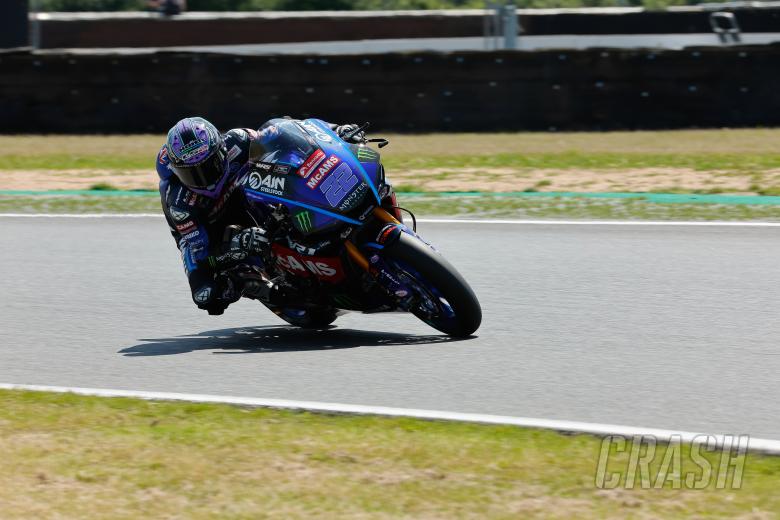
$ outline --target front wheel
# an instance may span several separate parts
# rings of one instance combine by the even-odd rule
[[[471,335],[480,327],[482,316],[481,307],[474,292],[465,280],[449,262],[418,239],[405,233],[401,233],[397,241],[385,246],[381,255],[398,270],[398,274],[418,289],[419,301],[410,309],[413,314],[434,328],[449,335],[462,337]]]

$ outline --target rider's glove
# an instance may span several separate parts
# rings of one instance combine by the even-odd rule
[[[248,228],[243,230],[236,226],[237,230],[233,231],[231,236],[225,238],[226,242],[218,254],[212,255],[198,262],[198,267],[211,272],[217,272],[237,265],[243,261],[249,256],[259,256],[266,261],[271,249],[266,230],[259,227]]]
[[[358,144],[365,142],[365,134],[362,130],[352,134],[361,127],[356,124],[347,124],[345,125],[341,125],[336,127],[335,131],[338,136],[344,139],[348,142]]]
[[[263,255],[267,253],[270,248],[270,243],[267,237],[267,231],[259,227],[252,227],[243,230],[238,233],[231,239],[230,246],[230,251],[235,253],[242,252],[252,255]]]

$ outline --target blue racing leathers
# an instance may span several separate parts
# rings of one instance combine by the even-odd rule
[[[183,185],[175,175],[169,163],[166,146],[162,147],[158,155],[156,167],[160,179],[159,188],[164,214],[181,254],[195,303],[200,307],[209,310],[223,308],[227,305],[214,282],[217,267],[212,260],[222,254],[224,232],[231,224],[244,228],[259,226],[248,210],[248,206],[241,187],[252,161],[258,159],[251,156],[256,149],[254,144],[258,138],[258,132],[250,129],[234,129],[223,134],[228,157],[227,172],[222,188],[217,196],[213,198],[194,191]]]
[[[278,287],[273,287],[264,277],[246,278],[243,287],[234,290],[220,286],[217,279],[222,267],[221,259],[233,259],[233,253],[223,251],[227,227],[254,228],[240,237],[245,248],[248,242],[266,242],[261,226],[270,208],[253,206],[251,214],[242,188],[252,164],[260,160],[264,149],[262,140],[274,134],[265,132],[274,120],[268,122],[258,131],[250,129],[234,129],[223,134],[227,156],[227,173],[217,189],[218,195],[213,197],[187,187],[176,176],[169,162],[166,145],[162,147],[157,156],[156,167],[160,179],[159,188],[163,210],[172,235],[180,251],[194,301],[198,306],[212,314],[220,314],[228,304],[242,295],[276,304],[283,303],[285,296]],[[338,125],[327,123],[337,134],[351,142],[361,142],[365,137],[359,125]],[[262,269],[262,259],[249,256],[243,264],[250,265],[257,271]],[[262,221],[256,222],[254,215]]]

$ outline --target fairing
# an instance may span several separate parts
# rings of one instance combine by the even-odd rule
[[[366,147],[349,144],[340,139],[322,120],[314,119],[299,121],[288,119],[274,119],[265,124],[260,130],[262,153],[258,163],[245,178],[245,192],[251,201],[274,204],[283,203],[291,213],[293,225],[305,236],[330,230],[344,223],[360,224],[359,215],[353,215],[356,208],[365,206],[366,197],[371,197],[374,203],[379,204],[378,188],[383,180],[378,152]]]

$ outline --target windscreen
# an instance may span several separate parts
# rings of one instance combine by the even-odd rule
[[[259,141],[262,146],[262,150],[259,158],[261,162],[289,165],[296,169],[317,149],[316,142],[297,125],[293,120],[279,119],[273,119],[264,124],[259,130]]]

